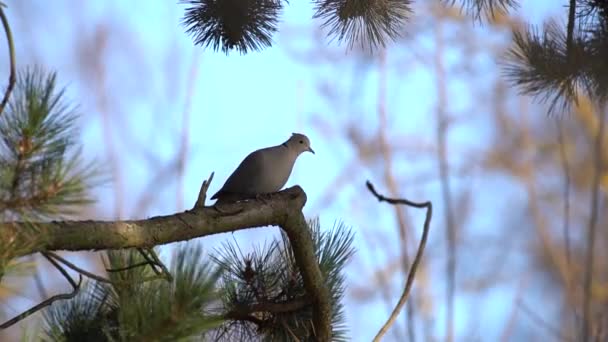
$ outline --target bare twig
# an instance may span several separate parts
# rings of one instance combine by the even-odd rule
[[[150,256],[147,254],[150,249],[138,248],[137,249],[137,250],[143,257],[147,263],[150,266],[154,273],[158,274],[156,275],[161,275],[162,271],[163,270],[159,270],[155,267],[157,266],[154,260],[152,260]]]
[[[79,275],[79,279],[78,284],[73,280],[64,268],[59,265],[56,261],[44,254],[43,254],[52,265],[63,275],[73,288],[72,292],[65,294],[61,294],[55,295],[43,301],[18,315],[0,325],[0,330],[3,330],[11,326],[28,317],[34,313],[50,305],[58,300],[62,300],[71,299],[76,296],[80,288],[82,281],[82,275]]]
[[[529,277],[525,276],[520,279],[516,294],[514,299],[511,313],[509,319],[508,319],[501,335],[500,341],[506,342],[511,340],[511,335],[513,331],[513,328],[515,324],[518,312],[518,307],[521,302],[525,287],[527,286],[528,278]]]
[[[34,275],[35,284],[39,293],[41,298],[48,298],[49,296],[44,285],[41,274],[41,273],[37,271],[40,270],[40,266],[37,262],[36,264],[36,259],[34,255],[30,255],[30,260],[34,263],[35,263],[37,270]]]
[[[388,128],[387,102],[386,98],[387,90],[388,71],[387,64],[387,52],[384,48],[379,55],[379,68],[380,74],[378,88],[377,110],[379,123],[378,133],[378,137],[380,148],[384,163],[384,177],[390,196],[397,196],[399,186],[393,172],[393,152],[387,138]],[[395,205],[394,210],[398,224],[398,229],[401,246],[401,256],[403,272],[405,275],[408,271],[409,257],[408,249],[408,229],[411,225],[402,208]],[[415,313],[413,303],[407,302],[407,310],[405,330],[408,334],[409,340],[416,341],[414,322],[414,317]]]
[[[108,44],[109,30],[107,25],[99,25],[95,33],[94,52],[95,59],[92,62],[97,98],[97,103],[101,120],[102,130],[106,157],[112,178],[114,194],[114,214],[116,218],[121,218],[123,212],[124,189],[124,180],[119,163],[119,158],[113,143],[111,110],[110,105],[111,97],[108,93],[108,68],[100,56],[104,55],[108,48]]]
[[[121,282],[116,282],[95,274],[77,266],[64,258],[52,252],[45,252],[43,253],[47,258],[49,257],[63,264],[69,268],[85,276],[100,282],[111,284],[116,284]],[[157,275],[143,278],[140,282],[146,282],[163,278],[166,277]]]
[[[570,196],[571,180],[570,169],[568,160],[567,145],[564,129],[562,122],[557,119],[556,123],[558,131],[558,141],[561,165],[563,171],[564,183],[564,191],[563,198],[564,196],[563,211],[563,229],[562,227],[564,238],[566,262],[566,274],[565,281],[566,289],[573,297],[571,274],[571,249],[570,226]],[[574,309],[573,319],[575,328],[578,325],[578,317]]]
[[[16,82],[16,61],[14,45],[13,39],[9,24],[6,16],[4,12],[3,6],[0,6],[0,18],[2,22],[7,40],[9,53],[10,67],[8,83],[6,90],[1,103],[0,104],[0,115],[2,115]]]
[[[418,202],[413,202],[406,199],[398,199],[388,198],[378,193],[370,181],[366,181],[366,185],[369,190],[380,202],[384,201],[390,204],[399,204],[419,208],[427,208],[421,240],[415,257],[408,274],[404,290],[397,304],[387,321],[379,331],[373,341],[379,341],[391,326],[397,317],[403,306],[406,303],[410,293],[418,266],[421,261],[428,237],[429,230],[432,217],[432,203],[429,201],[420,203]]]
[[[589,341],[592,327],[591,321],[592,319],[592,309],[591,305],[592,299],[592,290],[594,267],[595,242],[596,236],[600,197],[600,188],[603,162],[602,161],[602,149],[605,121],[606,114],[604,106],[601,106],[598,115],[600,116],[599,125],[595,142],[595,166],[590,204],[591,210],[588,226],[587,237],[587,250],[585,266],[584,287],[583,316],[583,322],[582,341]]]
[[[147,261],[142,261],[144,262],[141,262],[130,265],[123,267],[110,269],[106,269],[106,272],[112,273],[125,271],[128,270],[136,268],[146,266],[151,264]]]
[[[71,285],[74,290],[68,294],[62,294],[53,296],[22,313],[8,321],[0,325],[0,329],[4,329],[24,319],[30,315],[36,312],[58,300],[65,299],[72,299],[77,293],[81,284],[83,275],[100,282],[114,284],[116,283],[81,268],[52,252],[42,252],[42,254],[54,267],[58,269]],[[150,251],[150,255],[146,255],[144,251],[140,251],[147,261],[139,264],[131,265],[121,269],[108,270],[111,272],[121,271],[145,265],[156,265],[162,268],[162,273],[159,273],[160,276],[170,281],[172,280],[170,273],[154,253]],[[72,279],[64,268],[60,264],[60,263],[79,273],[79,282],[77,283]],[[143,282],[161,278],[159,276],[143,278]]]
[[[164,278],[169,281],[172,281],[173,278],[167,268],[157,256],[153,249],[141,248],[137,248],[137,251],[144,257],[145,261],[137,263],[123,267],[111,269],[106,269],[106,272],[112,273],[125,271],[128,270],[149,265],[156,275],[160,276]],[[159,271],[156,267],[162,268]]]
[[[438,164],[440,179],[440,184],[443,200],[446,224],[447,252],[446,279],[447,277],[446,292],[446,341],[450,342],[454,340],[454,301],[456,282],[456,226],[453,211],[450,177],[449,172],[447,138],[449,121],[445,112],[447,105],[447,95],[445,75],[445,70],[442,59],[444,55],[443,46],[442,23],[440,20],[435,26],[436,51],[434,55],[435,59],[437,98],[436,118],[437,122],[437,144]]]
[[[213,178],[214,174],[214,172],[212,172],[207,180],[203,181],[197,200],[193,208],[193,209],[205,206],[206,196],[209,186]]]
[[[85,270],[68,261],[55,253],[51,252],[45,252],[42,254],[54,264],[58,261],[66,266],[71,269],[83,275],[100,282],[107,283],[113,283],[109,279],[99,276],[91,272]]]
[[[161,268],[162,274],[163,276],[167,281],[172,282],[173,278],[166,266],[164,264],[158,257],[154,249],[150,248],[145,250],[149,253],[149,257],[153,258],[152,259],[152,261],[151,265],[155,265]],[[158,273],[157,273],[157,274],[162,275]]]
[[[66,270],[55,260],[47,253],[42,253],[43,256],[56,268],[57,268],[68,281],[72,286],[74,288],[78,287],[74,280],[70,277]]]
[[[195,91],[197,78],[198,78],[199,53],[195,51],[192,60],[188,79],[187,83],[186,96],[183,113],[180,140],[180,146],[178,152],[178,160],[177,177],[178,181],[176,194],[177,198],[177,210],[183,210],[184,190],[184,179],[189,146],[191,109]]]
[[[290,300],[276,303],[270,302],[261,302],[256,304],[236,306],[224,315],[226,318],[239,319],[238,317],[249,316],[258,313],[276,313],[274,314],[292,312],[303,309],[311,304],[310,300],[304,296]]]
[[[554,336],[557,340],[562,341],[570,341],[569,339],[562,335],[558,329],[549,324],[546,320],[541,317],[528,307],[521,300],[517,303],[521,310],[525,312],[530,318],[532,320],[537,324],[542,327],[548,332]]]
[[[55,253],[51,252],[45,252],[42,254],[49,258],[54,259],[59,262],[63,264],[69,268],[85,276],[102,283],[111,284],[116,284],[121,282],[110,281],[112,280],[103,277],[79,267],[65,259],[61,257]],[[165,278],[161,276],[153,276],[151,277],[146,277],[141,280],[142,284],[143,283],[153,280]]]
[[[558,132],[558,140],[561,164],[564,175],[564,187],[563,228],[563,232],[565,241],[566,257],[567,266],[570,267],[571,257],[570,234],[569,228],[570,216],[570,184],[571,180],[569,168],[568,157],[566,149],[566,144],[564,131],[562,123],[558,121],[556,121]]]

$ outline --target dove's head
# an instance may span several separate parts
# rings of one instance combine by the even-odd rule
[[[314,150],[310,147],[310,143],[309,139],[305,135],[297,133],[293,133],[289,140],[286,143],[287,146],[294,151],[299,155],[300,154],[307,151],[315,154]]]

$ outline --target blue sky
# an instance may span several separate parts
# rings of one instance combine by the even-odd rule
[[[113,149],[119,159],[123,189],[121,218],[137,218],[170,213],[188,208],[195,202],[201,181],[214,171],[216,175],[209,192],[214,193],[240,161],[252,150],[281,143],[295,131],[309,136],[317,155],[306,154],[300,157],[287,186],[300,184],[310,198],[304,212],[309,217],[320,216],[323,225],[330,226],[337,220],[343,221],[357,232],[357,256],[348,271],[349,284],[364,284],[361,274],[395,256],[399,249],[391,207],[378,205],[366,192],[363,185],[368,178],[376,182],[380,191],[386,190],[377,167],[356,167],[350,183],[336,190],[336,200],[320,209],[322,196],[342,170],[354,157],[354,151],[345,139],[343,129],[345,123],[353,121],[369,137],[376,132],[378,124],[375,114],[379,73],[375,64],[354,61],[344,53],[338,51],[338,62],[315,57],[305,64],[286,51],[291,47],[301,51],[319,44],[310,31],[317,23],[311,23],[312,9],[309,2],[293,1],[287,6],[273,47],[243,56],[233,53],[227,55],[195,47],[179,23],[185,7],[161,1],[61,1],[53,4],[40,0],[26,0],[23,8],[29,8],[27,15],[14,15],[9,3],[8,14],[15,26],[19,62],[37,63],[58,71],[60,82],[68,86],[68,94],[78,102],[83,113],[82,134],[85,155],[108,167],[107,150]],[[406,144],[434,143],[435,80],[433,72],[406,49],[391,47],[388,51],[389,70],[387,100],[391,139]],[[86,64],[86,60],[78,59],[74,37],[82,37],[85,45],[94,41],[99,24],[109,19],[118,29],[110,29],[107,58],[109,71],[104,88],[116,103],[109,109],[120,108],[120,112],[111,112],[108,129],[112,138],[110,144],[105,137],[102,111],[89,75],[81,75],[77,63]],[[380,296],[371,301],[362,305],[347,297],[348,324],[354,341],[369,341],[388,315]],[[185,111],[189,117],[186,167],[183,182],[183,198],[177,199],[179,184],[175,177],[163,178],[158,185],[148,186],[158,168],[172,161],[180,147]],[[484,325],[490,332],[480,336],[493,336],[492,331],[501,327],[509,308],[503,303],[511,300],[512,288],[497,289],[483,300],[489,314]],[[457,128],[449,140],[457,150],[468,151],[491,134],[482,118],[474,124]],[[470,97],[466,80],[455,79],[449,84],[450,110],[458,113],[480,99]],[[561,12],[555,1],[525,1],[520,12],[534,22]],[[415,174],[420,170],[433,169],[435,161],[405,154],[395,157],[395,171],[401,175]],[[94,214],[99,218],[115,217],[114,187],[110,183],[94,191],[98,201]],[[486,227],[503,209],[500,202],[488,193],[484,216],[474,218],[478,230]],[[403,197],[439,199],[437,183],[425,187],[404,185]],[[468,304],[471,299],[461,296],[457,303],[457,332],[464,332],[472,325]],[[235,234],[242,247],[271,238],[276,232],[275,228]],[[336,91],[337,107],[330,106],[319,94],[319,80],[328,82]],[[434,332],[442,337],[441,286],[431,286],[438,299]],[[415,48],[434,50],[434,41],[427,31],[415,37]],[[442,246],[441,205],[432,238],[436,247]],[[153,200],[143,213],[135,210],[140,196],[152,196]],[[429,250],[439,258],[432,262],[431,272],[440,272],[444,261],[440,252]],[[394,276],[392,300],[396,301],[402,285],[402,277]],[[204,239],[203,243],[209,247],[226,239],[228,234]],[[156,161],[147,163],[139,152],[138,145],[149,151]],[[422,226],[422,213],[410,213],[414,227]],[[443,59],[446,64],[459,57],[450,50]],[[319,117],[329,124],[328,134],[319,129]],[[464,164],[468,155],[455,153],[455,160]],[[369,234],[378,234],[385,240],[367,241]],[[486,55],[486,70],[496,67]],[[187,84],[191,76],[195,81],[189,91]],[[455,181],[455,188],[471,184]],[[167,89],[168,78],[177,86]],[[290,30],[306,32],[299,35],[289,34]],[[359,205],[353,205],[353,197],[359,197]],[[353,92],[355,82],[362,82]],[[383,248],[388,254],[377,253]]]

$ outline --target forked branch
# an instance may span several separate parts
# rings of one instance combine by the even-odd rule
[[[388,198],[378,193],[370,181],[366,181],[366,185],[369,191],[381,202],[386,202],[395,205],[404,205],[419,208],[426,208],[426,213],[421,240],[413,262],[407,277],[405,287],[399,300],[392,312],[387,321],[378,332],[373,341],[376,342],[381,340],[381,339],[392,325],[408,299],[415,277],[416,272],[422,258],[428,237],[429,230],[432,217],[432,204],[430,201],[424,202],[413,202],[406,199],[398,199]]]

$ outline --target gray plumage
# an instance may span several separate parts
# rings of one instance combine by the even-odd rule
[[[260,149],[249,154],[229,177],[225,183],[219,191],[210,198],[217,199],[216,204],[241,200],[279,191],[286,183],[292,171],[295,161],[300,154],[307,151],[314,154],[308,138],[304,134],[293,133],[291,137],[284,143],[276,146]]]

